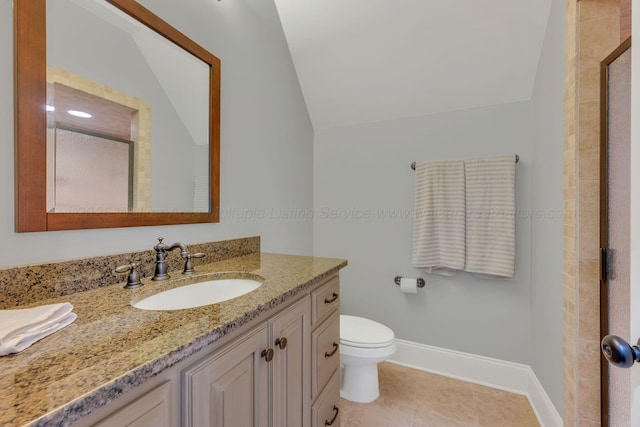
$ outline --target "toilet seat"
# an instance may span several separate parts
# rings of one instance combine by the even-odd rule
[[[388,347],[394,344],[395,340],[395,336],[392,330],[386,326],[370,319],[354,316],[344,315],[340,315],[340,339],[341,345],[358,348],[381,348]]]

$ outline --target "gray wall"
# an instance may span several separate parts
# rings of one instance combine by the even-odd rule
[[[562,413],[562,307],[563,67],[563,1],[554,0],[531,102],[500,105],[442,114],[340,128],[316,132],[314,150],[314,204],[316,215],[314,222],[314,254],[349,258],[349,265],[342,273],[342,312],[370,317],[389,325],[400,339],[531,365],[558,411]],[[517,167],[517,276],[515,280],[484,280],[462,273],[450,278],[427,274],[410,266],[414,173],[409,166],[412,161],[452,158],[487,157],[506,153],[519,153],[520,161]],[[395,275],[426,278],[427,286],[415,295],[402,295],[392,281]]]
[[[344,313],[370,317],[391,327],[399,338],[425,344],[529,364],[530,250],[531,246],[530,225],[526,212],[530,210],[531,184],[531,168],[530,107],[528,102],[523,102],[316,132],[314,150],[314,206],[317,214],[314,223],[314,254],[346,257],[350,265],[342,272],[342,309]],[[414,177],[410,162],[452,158],[487,157],[509,153],[519,153],[520,161],[516,169],[516,201],[518,211],[526,213],[517,219],[517,277],[512,280],[479,279],[461,271],[454,278],[431,275],[410,266]],[[426,278],[427,286],[415,295],[402,295],[393,281],[395,275]],[[383,218],[387,213],[396,214],[395,218]]]
[[[564,1],[553,0],[547,31],[538,70],[532,105],[533,118],[532,195],[532,208],[535,213],[532,220],[531,333],[531,366],[557,409],[562,414],[563,402],[562,322],[563,254],[563,192],[563,126],[564,50],[563,46],[564,28]]]
[[[310,212],[312,208],[313,131],[273,0],[249,0],[225,2],[190,0],[155,0],[142,2],[183,32],[222,59],[221,223],[154,227],[36,233],[14,233],[13,121],[13,69],[12,0],[0,0],[0,104],[0,237],[0,267],[138,250],[151,249],[159,235],[169,241],[200,242],[257,235],[261,236],[264,251],[312,254],[312,225],[308,218],[286,216],[290,212]]]

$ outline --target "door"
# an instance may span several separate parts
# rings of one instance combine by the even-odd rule
[[[601,191],[601,246],[602,272],[600,293],[601,297],[601,328],[603,357],[601,366],[602,390],[601,406],[602,410],[601,426],[623,427],[631,425],[630,411],[631,405],[631,376],[629,371],[621,368],[632,366],[634,357],[633,350],[625,341],[639,338],[630,336],[631,230],[631,151],[631,40],[628,39],[602,62],[601,125],[602,136]],[[606,361],[612,361],[613,366]]]

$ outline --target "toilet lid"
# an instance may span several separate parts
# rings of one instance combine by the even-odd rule
[[[376,348],[391,345],[394,341],[395,336],[392,330],[386,326],[372,320],[360,317],[345,315],[340,315],[340,339],[343,344],[355,347]]]

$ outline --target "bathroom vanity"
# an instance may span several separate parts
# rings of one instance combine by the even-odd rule
[[[138,290],[123,289],[122,283],[42,301],[32,305],[67,301],[72,303],[78,318],[72,325],[38,342],[19,354],[0,358],[0,425],[147,426],[281,426],[310,427],[330,425],[339,426],[339,271],[347,261],[336,259],[256,253],[196,266],[196,275],[186,278],[174,270],[170,281],[160,284],[143,279],[144,286]],[[130,303],[157,290],[213,278],[245,275],[262,278],[263,285],[248,294],[213,305],[173,311],[147,311],[133,308]]]

